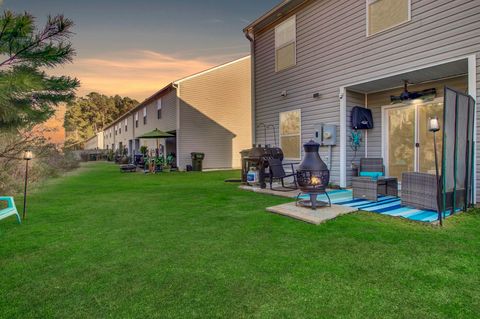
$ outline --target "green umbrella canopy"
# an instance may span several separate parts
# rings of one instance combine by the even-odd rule
[[[144,134],[139,137],[139,138],[144,139],[155,139],[162,138],[175,137],[172,134],[155,129],[155,130],[152,131]]]

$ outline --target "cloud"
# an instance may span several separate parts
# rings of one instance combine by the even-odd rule
[[[211,56],[207,58],[183,58],[146,50],[134,50],[136,51],[121,52],[105,56],[90,58],[78,58],[70,65],[55,69],[54,74],[70,75],[78,78],[81,82],[81,87],[78,93],[82,95],[95,91],[110,95],[117,94],[142,100],[173,81],[204,70],[214,66],[219,63],[233,59],[237,57],[228,55],[218,56]]]

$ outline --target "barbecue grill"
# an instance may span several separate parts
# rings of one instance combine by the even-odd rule
[[[282,161],[284,157],[283,152],[280,148],[276,147],[264,146],[258,145],[254,145],[251,149],[245,150],[241,152],[242,156],[242,182],[247,184],[247,174],[249,170],[254,166],[259,173],[259,182],[261,188],[266,188],[265,178],[267,177],[266,170],[268,167],[268,159],[273,158],[278,159]]]

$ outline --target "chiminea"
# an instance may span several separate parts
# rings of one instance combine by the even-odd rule
[[[330,174],[328,167],[323,161],[318,153],[320,145],[312,140],[307,143],[304,146],[305,155],[303,160],[297,170],[297,179],[299,187],[301,191],[297,198],[297,204],[305,207],[309,207],[315,210],[319,206],[331,206],[331,202],[326,190],[329,184]],[[328,199],[328,203],[316,200],[319,194],[326,194]],[[308,200],[298,200],[302,194],[309,195],[310,199]]]

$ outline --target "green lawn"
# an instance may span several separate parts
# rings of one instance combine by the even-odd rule
[[[240,191],[235,184],[224,184],[223,179],[238,176],[238,172],[176,173],[155,175],[121,174],[113,164],[90,164],[70,176],[53,181],[29,196],[29,219],[19,227],[13,217],[0,222],[0,317],[5,318],[195,318],[247,318],[474,318],[480,314],[480,213],[472,212],[448,219],[443,229],[368,213],[357,213],[341,217],[318,227],[264,212],[265,207],[286,202],[287,199]]]

